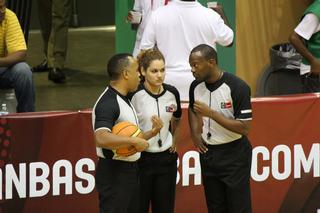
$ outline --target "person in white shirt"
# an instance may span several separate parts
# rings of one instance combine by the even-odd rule
[[[149,117],[156,116],[163,121],[163,127],[157,135],[148,140],[149,146],[145,151],[141,153],[141,158],[139,159],[140,179],[140,213],[148,213],[150,204],[151,204],[153,213],[161,212],[168,213],[174,213],[175,196],[177,169],[177,159],[178,155],[176,151],[180,133],[180,118],[182,113],[180,103],[179,93],[175,87],[163,83],[165,76],[165,68],[164,57],[158,50],[150,49],[139,54],[138,59],[141,73],[144,79],[139,86],[137,91],[132,96],[131,101],[137,113],[140,127],[142,131],[147,130],[152,124]]]
[[[139,48],[143,32],[152,12],[153,11],[162,6],[167,4],[169,0],[135,0],[134,4],[133,11],[138,12],[140,12],[142,16],[141,22],[139,25],[136,36],[135,46],[133,52],[133,56],[135,57],[137,56],[139,52]],[[129,10],[127,20],[130,21],[134,18]]]
[[[303,59],[300,68],[300,72],[303,88],[303,92],[320,92],[320,76],[319,78],[320,70],[320,21],[320,0],[306,0],[311,4],[304,13],[301,21],[290,36],[290,41],[292,44],[303,57]]]
[[[140,49],[148,49],[156,46],[164,55],[166,62],[166,70],[167,74],[165,82],[175,86],[180,93],[182,101],[188,101],[188,90],[193,78],[191,72],[190,73],[191,68],[188,61],[190,51],[196,46],[200,44],[208,44],[216,49],[216,43],[217,43],[223,46],[232,46],[234,34],[232,30],[227,24],[226,18],[221,7],[217,7],[216,11],[205,7],[195,0],[191,1],[173,0],[175,1],[170,1],[168,5],[160,8],[153,12],[144,32],[141,43]]]

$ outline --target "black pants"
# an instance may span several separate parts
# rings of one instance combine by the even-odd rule
[[[141,203],[140,213],[148,213],[149,207],[151,203],[153,213],[174,213],[175,193],[176,186],[177,164],[177,153],[170,153],[168,150],[160,153],[153,153],[143,152],[141,158],[139,159],[140,175],[140,197]]]
[[[318,75],[316,75],[308,73],[307,74],[301,75],[301,80],[303,88],[303,93],[307,93],[320,92],[320,76]]]
[[[96,173],[96,187],[99,194],[99,203],[100,213],[139,213],[139,191],[138,170],[138,166],[137,162],[128,162],[116,160],[100,158],[97,166]]]
[[[243,138],[227,144],[217,145],[208,145],[208,152],[200,155],[200,159],[202,172],[203,182],[208,210],[209,213],[251,213],[250,176],[252,152],[252,148],[250,143],[245,136]]]

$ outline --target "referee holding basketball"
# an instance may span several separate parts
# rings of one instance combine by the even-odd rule
[[[110,59],[107,66],[107,71],[110,78],[110,84],[98,99],[93,109],[92,115],[94,130],[94,137],[97,150],[97,154],[99,158],[96,171],[96,185],[99,196],[99,201],[100,213],[132,213],[139,212],[139,191],[138,168],[137,161],[140,157],[140,152],[144,150],[149,146],[146,140],[158,134],[162,126],[162,121],[156,117],[152,117],[152,130],[144,133],[145,139],[134,137],[125,137],[113,134],[111,132],[113,126],[118,123],[124,121],[130,122],[138,126],[139,124],[136,113],[130,101],[126,96],[128,92],[132,92],[136,90],[139,83],[138,62],[129,54],[117,54]],[[138,152],[128,157],[120,156],[115,153],[115,149],[123,148],[133,145]]]
[[[191,83],[189,94],[190,98],[189,113],[189,124],[193,141],[200,153],[200,159],[203,182],[208,210],[209,213],[251,213],[250,176],[252,149],[251,145],[247,137],[251,124],[252,116],[250,97],[250,88],[246,83],[234,75],[223,71],[217,66],[217,53],[212,47],[203,44],[196,47],[192,50],[189,58],[189,62],[192,69],[192,73],[196,80]]]

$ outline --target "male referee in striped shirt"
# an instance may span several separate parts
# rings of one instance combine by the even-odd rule
[[[191,133],[194,144],[199,149],[202,176],[208,210],[209,213],[251,213],[250,175],[252,152],[252,148],[247,136],[251,127],[252,114],[250,96],[250,88],[245,82],[233,74],[226,72],[219,68],[218,63],[217,54],[214,48],[205,44],[201,44],[192,50],[189,58],[189,62],[192,69],[192,73],[196,80],[192,82],[189,93],[190,97],[189,112],[189,124],[191,128]]]

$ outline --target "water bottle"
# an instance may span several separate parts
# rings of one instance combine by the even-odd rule
[[[8,90],[0,90],[0,115],[6,115],[10,113],[15,113],[16,111],[17,102],[13,88]]]
[[[3,103],[1,104],[0,115],[5,115],[9,114],[8,107],[7,109],[7,104],[5,103]]]

